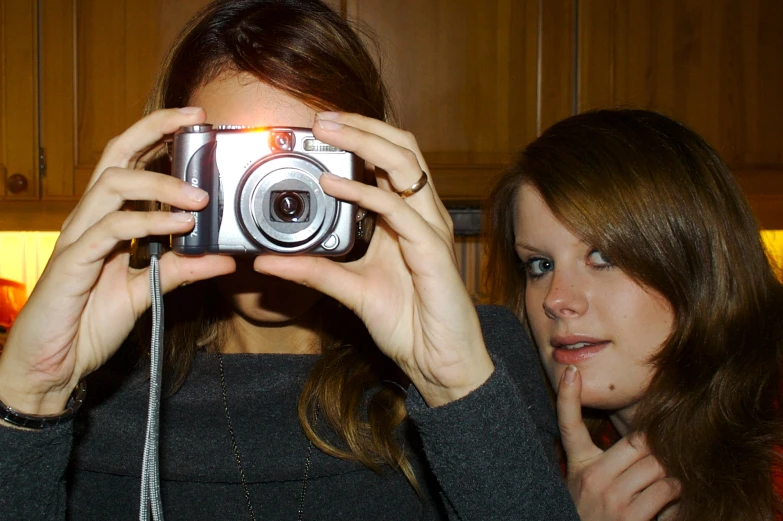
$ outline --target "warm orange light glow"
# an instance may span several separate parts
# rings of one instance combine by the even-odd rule
[[[31,292],[42,272],[52,252],[59,233],[55,232],[0,232],[0,278],[21,282],[26,285],[27,295]],[[783,273],[783,230],[765,230],[760,233],[773,262],[780,268],[780,272]],[[473,286],[478,287],[477,283],[479,275],[475,273],[476,280],[466,280],[469,287]],[[477,250],[481,248],[477,242],[475,246]],[[470,270],[471,275],[476,267]]]
[[[52,252],[59,233],[55,232],[0,232],[0,278],[6,279],[23,283],[26,287],[28,297],[44,269]]]
[[[764,242],[773,263],[777,265],[783,274],[783,230],[764,230],[762,233],[762,238]]]
[[[9,280],[0,278],[0,332],[8,331],[25,302],[27,297],[25,285],[19,282]]]

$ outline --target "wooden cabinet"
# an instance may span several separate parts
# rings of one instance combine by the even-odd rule
[[[35,201],[38,196],[38,157],[37,63],[37,44],[36,35],[37,13],[35,1],[0,0],[0,47],[2,51],[0,62],[0,182],[0,205],[5,206],[5,201]]]
[[[182,25],[206,0],[171,0],[163,2],[156,0],[58,0],[43,3],[41,14],[41,100],[42,122],[41,139],[46,155],[47,166],[41,194],[43,200],[74,200],[81,195],[108,140],[117,135],[142,116],[146,98],[168,45]]]
[[[180,27],[206,0],[1,0],[2,4],[2,83],[2,117],[0,131],[3,171],[3,190],[0,194],[0,230],[57,230],[82,193],[107,141],[141,117],[146,98],[166,49]],[[8,193],[8,176],[21,171],[29,180],[28,189],[18,194]]]
[[[783,83],[783,3],[779,0],[581,0],[573,5],[578,11],[575,100],[579,111],[600,107],[625,105],[658,110],[682,121],[701,134],[714,147],[733,170],[763,225],[783,229]]]
[[[416,135],[444,200],[453,203],[480,201],[499,172],[518,149],[559,118],[590,108],[626,104],[662,110],[692,126],[716,146],[734,169],[766,227],[783,228],[783,102],[783,55],[783,4],[776,0],[549,0],[327,0],[342,15],[370,28],[379,45],[378,57],[397,109],[398,123]],[[208,0],[0,0],[2,59],[0,63],[0,159],[3,185],[0,191],[0,229],[57,229],[80,195],[106,142],[140,117],[147,94],[164,52],[181,24]],[[29,181],[26,190],[9,193],[8,178],[18,172]],[[43,149],[45,170],[40,171],[39,146]]]
[[[347,15],[373,28],[381,49],[381,65],[398,112],[400,126],[414,132],[444,199],[475,201],[481,199],[487,188],[487,183],[507,162],[515,151],[537,134],[537,53],[539,4],[538,0],[496,0],[480,2],[445,0],[396,0],[392,9],[387,0],[361,0],[347,3]]]

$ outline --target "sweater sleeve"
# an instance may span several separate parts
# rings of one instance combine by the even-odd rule
[[[49,521],[64,520],[66,513],[66,498],[65,475],[72,444],[73,422],[67,423],[38,431],[22,430],[0,425],[0,516],[4,519],[23,519],[27,521]]]
[[[411,387],[406,404],[411,419],[418,429],[429,464],[437,479],[454,518],[463,521],[495,521],[515,519],[538,520],[579,520],[578,515],[553,458],[556,429],[553,412],[548,400],[536,355],[523,329],[514,315],[499,308],[478,311],[487,345],[496,367],[490,378],[479,388],[464,398],[437,408],[429,408],[415,388]]]

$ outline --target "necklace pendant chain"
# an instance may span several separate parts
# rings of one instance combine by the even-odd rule
[[[239,472],[242,487],[246,504],[251,521],[256,521],[256,519],[244,468],[238,446],[228,406],[227,390],[225,380],[224,368],[222,355],[218,352],[219,372],[223,403],[234,459]],[[305,503],[313,446],[312,440],[308,440],[308,445],[304,471],[299,498],[299,505],[297,511],[297,521],[303,521]],[[315,412],[313,426],[317,423],[318,417],[317,412]]]

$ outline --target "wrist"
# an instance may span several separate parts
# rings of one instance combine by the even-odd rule
[[[5,357],[0,356],[0,401],[8,407],[25,414],[36,415],[46,415],[57,414],[63,411],[77,383],[72,384],[54,385],[50,383],[42,382],[36,384],[36,379],[12,367],[7,363],[3,364]]]
[[[429,407],[441,406],[463,398],[482,386],[494,372],[495,367],[486,350],[484,356],[469,365],[465,364],[465,369],[458,377],[450,376],[447,384],[442,381],[435,381],[423,379],[412,379],[422,397]]]
[[[71,395],[63,410],[54,414],[33,414],[27,413],[10,406],[4,402],[0,401],[0,421],[5,424],[17,428],[38,430],[58,425],[70,421],[76,414],[80,408],[84,400],[86,394],[86,390],[83,382],[80,382]]]
[[[57,414],[65,410],[68,401],[73,391],[61,392],[50,392],[41,394],[33,393],[23,393],[10,391],[6,389],[0,388],[0,400],[5,406],[23,414],[34,415],[48,415]]]

